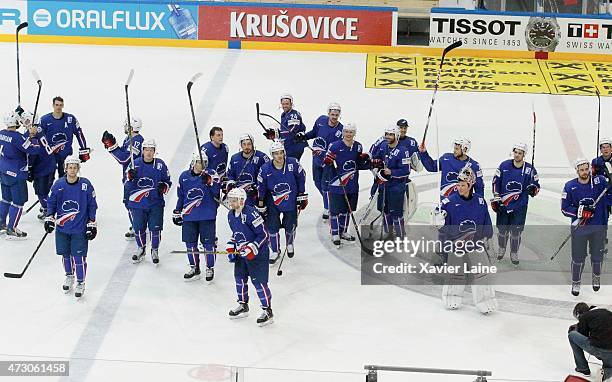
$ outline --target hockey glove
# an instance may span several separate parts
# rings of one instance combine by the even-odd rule
[[[256,198],[258,195],[258,191],[256,186],[254,185],[249,186],[246,191],[248,197],[251,198]]]
[[[34,178],[34,172],[32,168],[29,168],[28,171],[28,176],[27,181],[29,182],[33,182]]]
[[[157,188],[160,195],[161,196],[165,195],[168,191],[169,189],[169,185],[165,182],[159,182]]]
[[[228,241],[226,245],[226,250],[228,257],[229,262],[231,263],[235,263],[236,259],[236,247],[234,242],[232,241]]]
[[[257,206],[256,208],[259,214],[265,219],[267,215],[267,207],[265,206],[263,201],[259,201]]]
[[[226,194],[230,192],[236,185],[235,181],[231,180],[227,180],[222,186],[223,192]]]
[[[369,167],[371,167],[371,163],[370,156],[368,153],[360,153],[358,157],[358,167],[361,169],[366,169]]]
[[[137,175],[137,170],[133,168],[132,168],[127,171],[127,177],[128,181],[132,181],[136,179]]]
[[[247,244],[241,248],[240,252],[240,256],[245,257],[248,261],[252,261],[254,259],[258,252],[257,247],[254,243],[249,243]]]
[[[592,217],[595,211],[595,209],[593,205],[580,205],[578,208],[577,214],[579,218],[586,220]]]
[[[174,225],[181,226],[183,225],[183,220],[182,216],[181,211],[177,210],[174,210],[172,216],[172,220]]]
[[[270,129],[266,129],[265,133],[263,134],[266,138],[270,140],[274,140],[276,137],[276,130],[271,128]]]
[[[92,151],[88,148],[83,148],[79,150],[79,158],[82,163],[83,163],[89,160],[90,158],[90,151]]]
[[[105,131],[102,138],[102,142],[104,146],[109,152],[114,150],[118,147],[116,142],[116,138],[112,134],[107,131]]]
[[[604,173],[608,181],[608,187],[612,186],[612,163],[608,162],[605,162],[604,167]]]
[[[336,154],[333,153],[328,151],[325,156],[323,160],[323,162],[324,164],[329,166],[333,164],[335,162]]]
[[[378,184],[382,184],[390,180],[391,179],[391,175],[386,175],[384,172],[384,170],[380,170],[376,172],[376,181]]]
[[[213,179],[207,172],[203,171],[200,176],[202,176],[201,177],[203,184],[210,186],[212,186],[213,182]]]
[[[298,210],[303,210],[307,207],[308,203],[308,194],[306,193],[299,193],[297,196],[296,201]]]
[[[383,169],[384,167],[384,161],[381,159],[373,159],[371,160],[372,168],[377,169]]]
[[[528,192],[531,197],[535,197],[539,192],[539,187],[538,187],[534,185],[529,185],[527,188]]]
[[[501,211],[503,204],[501,197],[498,196],[500,195],[495,195],[490,201],[491,207],[494,212],[501,212]]]
[[[86,236],[87,240],[91,241],[92,240],[97,236],[97,225],[95,221],[90,221],[87,223],[86,230]]]
[[[294,138],[294,142],[297,143],[306,142],[307,140],[304,132],[297,132]]]
[[[49,234],[53,232],[55,228],[55,218],[52,216],[47,216],[45,219],[44,224],[44,228],[46,233],[50,233]]]

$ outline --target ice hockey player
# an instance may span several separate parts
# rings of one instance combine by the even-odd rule
[[[363,152],[362,144],[354,140],[356,133],[356,123],[347,123],[342,130],[342,140],[331,142],[323,161],[324,166],[330,167],[332,175],[329,185],[330,213],[330,225],[333,244],[339,247],[342,240],[353,243],[356,239],[348,233],[349,217],[356,209],[358,200],[359,188],[359,170],[371,169],[371,164],[369,154]]]
[[[307,144],[302,141],[300,142],[295,139],[297,134],[301,132],[305,132],[306,128],[302,120],[301,114],[297,110],[293,109],[293,97],[289,94],[283,94],[280,98],[281,107],[283,111],[281,117],[280,126],[278,130],[268,128],[264,134],[268,140],[275,140],[277,135],[279,140],[284,143],[287,157],[295,158],[299,161]]]
[[[32,125],[37,128],[37,143],[32,143],[39,148],[35,154],[28,154],[28,181],[33,182],[33,188],[40,204],[38,219],[44,221],[46,215],[47,201],[53,182],[56,169],[56,161],[38,124],[33,121],[34,115],[27,111],[23,111],[20,116],[19,121],[21,126],[24,127],[25,132],[23,134],[26,139],[30,136],[29,130]]]
[[[164,161],[156,156],[156,142],[152,139],[145,139],[142,144],[142,156],[135,160],[134,167],[127,170],[124,188],[125,196],[128,201],[128,207],[132,216],[133,225],[136,237],[136,242],[139,248],[137,253],[132,256],[133,263],[138,263],[143,260],[146,252],[146,246],[147,228],[151,236],[151,256],[154,264],[159,264],[159,255],[158,250],[161,238],[161,232],[163,228],[163,219],[165,202],[164,197],[169,190],[171,183],[169,171]]]
[[[425,169],[430,172],[441,172],[441,183],[440,198],[442,199],[449,196],[456,191],[458,173],[462,170],[468,162],[476,175],[476,182],[474,186],[474,191],[480,195],[484,195],[484,185],[482,173],[479,163],[467,155],[471,148],[471,142],[466,138],[458,138],[453,141],[453,152],[444,154],[437,160],[432,159],[424,145],[419,147],[419,157]]]
[[[612,163],[612,140],[609,138],[602,138],[599,142],[599,149],[601,155],[595,158],[591,161],[592,175],[605,175],[605,163]]]
[[[209,133],[210,141],[203,144],[200,149],[207,153],[208,161],[208,173],[211,174],[216,173],[219,178],[224,181],[226,177],[229,150],[227,146],[223,141],[224,136],[222,128],[217,126],[215,126],[210,129]]]
[[[46,233],[52,233],[55,229],[56,252],[62,259],[66,277],[62,288],[67,294],[72,288],[76,277],[77,284],[75,290],[75,297],[79,298],[83,296],[85,289],[85,281],[87,270],[88,241],[93,240],[97,234],[96,216],[97,206],[95,190],[88,178],[79,177],[80,159],[76,156],[69,156],[64,160],[65,176],[57,180],[53,185],[48,201],[47,217],[45,219],[44,226]]]
[[[104,131],[102,138],[103,145],[110,154],[118,163],[122,165],[122,183],[125,183],[128,170],[136,159],[141,156],[142,143],[144,139],[140,132],[142,128],[142,120],[138,117],[132,116],[129,125],[127,118],[124,124],[124,132],[126,136],[121,146],[118,146],[116,139],[110,132]],[[135,236],[132,224],[132,218],[128,208],[128,200],[124,199],[123,203],[128,211],[128,215],[130,222],[130,226],[125,235],[126,240],[133,240]]]
[[[607,177],[599,175],[592,177],[589,160],[580,157],[575,163],[575,168],[578,176],[565,184],[562,195],[561,212],[572,220],[571,249],[572,295],[578,296],[580,292],[582,273],[587,253],[587,244],[591,255],[592,277],[592,289],[597,292],[600,288],[600,278],[603,259],[604,246],[607,232],[608,208],[612,203],[612,197],[610,193],[610,173]],[[599,195],[603,195],[601,199],[596,203]]]
[[[6,239],[13,240],[26,239],[27,233],[17,229],[23,208],[28,199],[27,181],[28,177],[28,154],[36,154],[38,149],[37,129],[30,124],[29,134],[24,136],[17,130],[19,126],[19,117],[16,111],[11,111],[4,118],[6,129],[0,131],[0,183],[2,198],[0,202],[0,232],[6,233]]]
[[[385,129],[385,135],[386,141],[381,143],[371,154],[371,162],[374,169],[374,174],[378,187],[377,209],[380,211],[383,217],[383,225],[385,233],[390,237],[392,225],[396,236],[396,237],[403,238],[405,234],[404,219],[404,202],[406,185],[410,172],[411,154],[409,149],[405,146],[399,144],[400,133],[397,125],[391,125]]]
[[[218,178],[214,178],[206,172],[207,160],[206,152],[193,152],[190,168],[184,171],[180,176],[177,188],[178,199],[173,215],[173,223],[178,226],[182,226],[182,240],[186,245],[190,270],[184,274],[185,281],[199,280],[201,276],[200,265],[200,255],[198,247],[198,240],[202,243],[205,256],[206,271],[205,276],[207,281],[212,281],[214,277],[214,267],[216,260],[216,226],[217,204],[214,198],[220,193],[220,184]]]
[[[540,188],[538,174],[532,164],[526,162],[524,157],[527,151],[527,145],[523,143],[518,143],[513,146],[513,159],[508,159],[502,162],[498,167],[492,182],[493,198],[490,205],[496,214],[496,226],[498,230],[497,238],[498,242],[497,260],[502,260],[505,254],[508,240],[510,240],[510,257],[512,264],[519,265],[518,252],[521,240],[521,235],[524,229],[528,207],[529,197],[535,197],[538,193]]]
[[[304,210],[308,203],[308,196],[305,192],[305,172],[296,158],[287,157],[282,141],[273,141],[270,147],[271,161],[263,165],[258,175],[258,203],[257,208],[260,214],[265,217],[267,227],[270,234],[270,244],[272,252],[269,263],[274,264],[280,255],[280,229],[284,228],[285,232],[287,256],[291,258],[294,254],[293,242],[297,225],[298,210]]]
[[[468,250],[465,254],[460,252],[449,253],[447,266],[452,267],[459,266],[460,273],[449,272],[442,290],[442,300],[447,308],[453,310],[461,307],[467,276],[463,271],[467,265],[470,270],[472,266],[483,265],[490,265],[491,260],[488,253],[488,241],[493,235],[492,223],[489,214],[487,204],[482,195],[478,194],[474,188],[477,179],[473,169],[466,165],[463,169],[459,170],[457,177],[457,191],[442,200],[441,204],[441,214],[444,218],[444,225],[440,231],[440,239],[445,242],[450,241],[463,244],[462,248]],[[475,306],[484,314],[492,313],[497,307],[494,289],[487,272],[476,272],[468,276],[473,276],[472,287],[472,293]],[[471,252],[465,243],[472,241]],[[456,246],[455,250],[460,247]]]
[[[329,207],[328,186],[330,174],[326,173],[331,169],[323,167],[323,160],[331,143],[342,139],[342,133],[343,125],[339,120],[341,112],[341,106],[337,103],[329,103],[327,111],[327,115],[321,115],[314,123],[312,130],[305,132],[298,132],[296,135],[296,142],[304,142],[313,139],[312,148],[312,175],[314,183],[322,197],[324,208],[322,218],[326,221],[329,217]]]
[[[40,122],[40,126],[53,153],[54,153],[57,165],[58,177],[64,176],[64,161],[66,157],[73,154],[73,137],[76,137],[79,145],[79,158],[81,162],[85,162],[90,159],[90,150],[87,146],[86,140],[79,123],[77,119],[74,115],[63,112],[64,104],[63,97],[57,96],[53,98],[53,112],[47,114],[41,117]]]
[[[249,309],[248,280],[250,278],[260,300],[263,311],[257,320],[258,325],[263,326],[273,322],[273,313],[271,307],[271,300],[272,296],[268,286],[269,270],[269,253],[268,242],[269,238],[263,219],[254,207],[246,205],[246,192],[241,188],[234,188],[229,192],[228,197],[230,208],[228,212],[228,220],[232,235],[226,246],[229,261],[234,263],[234,275],[239,306],[229,311],[229,317],[233,319],[242,318],[248,316]]]
[[[257,186],[257,176],[262,166],[271,159],[264,153],[256,149],[253,136],[249,134],[242,134],[239,138],[240,151],[232,156],[227,174],[228,180],[224,188],[225,195],[232,189],[236,187],[244,189],[247,194],[247,204],[253,206],[257,205],[257,197],[258,193]]]

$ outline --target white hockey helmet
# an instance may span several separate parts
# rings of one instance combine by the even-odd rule
[[[190,165],[190,167],[193,167],[196,162],[201,160],[204,162],[202,166],[205,170],[207,168],[208,164],[208,158],[206,153],[205,150],[201,150],[201,152],[195,151],[192,153],[192,157]]]
[[[339,111],[337,112],[341,113],[341,108],[340,104],[335,102],[330,102],[327,109],[328,113],[334,110]]]
[[[16,111],[11,111],[5,115],[4,120],[6,127],[18,127],[19,125],[19,116]]]
[[[585,164],[589,166],[590,166],[590,162],[585,158],[579,158],[575,160],[574,165],[575,170],[578,171],[579,167]]]
[[[128,122],[127,118],[124,122],[124,131],[127,135],[129,132],[130,125],[133,132],[138,132],[141,130],[142,126],[142,120],[138,117],[134,116],[130,116],[130,123],[128,126]]]
[[[453,144],[454,145],[458,145],[461,147],[463,154],[467,154],[471,148],[471,141],[465,137],[461,137],[459,138],[454,139]]]
[[[78,156],[74,155],[67,156],[64,162],[64,170],[66,171],[68,167],[69,164],[75,164],[79,166],[79,170],[80,169],[81,161]]]
[[[514,150],[522,150],[525,155],[527,151],[527,144],[523,142],[518,142],[514,144],[512,148],[514,152]]]
[[[400,131],[398,126],[394,124],[392,125],[388,125],[385,129],[384,131],[385,135],[388,134],[394,134],[397,140],[400,136]]]
[[[355,133],[356,133],[357,127],[356,128],[356,123],[352,122],[350,122],[343,125],[343,131],[351,131]]]
[[[467,182],[470,186],[474,185],[476,181],[476,177],[473,170],[472,169],[469,165],[467,165],[462,168],[457,176],[458,181],[463,181]]]
[[[288,93],[283,93],[285,94],[281,94],[280,99],[281,103],[283,99],[289,99],[293,105],[293,99],[292,95]]]
[[[239,145],[241,149],[243,141],[250,140],[254,151],[255,149],[255,144],[253,136],[251,134],[245,133],[246,134],[241,134],[239,137]]]
[[[271,156],[272,155],[276,152],[281,151],[285,152],[284,144],[281,141],[275,140],[271,143],[269,150]]]
[[[601,138],[599,142],[599,147],[601,148],[602,145],[607,144],[611,146],[612,146],[612,139],[605,137],[603,138]]]
[[[21,126],[26,126],[24,127],[28,128],[32,125],[34,116],[31,112],[27,111],[23,111],[18,117],[18,121]]]
[[[141,145],[143,149],[146,148],[153,148],[155,151],[156,149],[156,143],[154,139],[145,139]]]
[[[238,199],[241,205],[244,203],[247,197],[246,191],[242,188],[238,187],[235,187],[230,190],[227,197],[229,199]]]

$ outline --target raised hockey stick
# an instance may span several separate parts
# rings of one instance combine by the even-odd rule
[[[40,97],[41,92],[42,88],[42,82],[38,74],[35,70],[32,70],[32,74],[36,81],[38,89],[34,108],[33,113],[32,123],[34,126],[36,119],[36,115]]]
[[[570,233],[563,241],[555,252],[551,257],[550,260],[554,260],[561,250],[569,240],[573,234],[581,225],[583,221],[583,218],[578,218],[573,222],[571,226]],[[596,207],[598,202],[606,195],[612,186],[610,183],[598,196],[593,205],[594,209]]]
[[[17,67],[16,65],[17,71],[17,89],[18,105],[20,105],[20,63],[19,42],[19,34],[21,30],[28,27],[28,22],[24,22],[20,24],[19,24],[16,29],[16,61]]]
[[[133,141],[132,134],[133,130],[131,125],[130,110],[129,101],[128,88],[132,79],[134,75],[134,69],[130,69],[130,71],[126,82],[124,86],[125,92],[126,106],[127,114],[128,132],[129,136],[130,154],[130,160],[131,168],[134,169],[134,160],[132,152],[133,148]]]
[[[439,87],[439,83],[441,76],[442,69],[445,57],[450,51],[461,46],[463,41],[459,40],[446,47],[443,51],[440,63],[438,70],[437,77],[434,87],[434,91],[432,97],[428,114],[426,125],[424,132],[423,138],[420,146],[424,146],[429,126],[434,104],[437,92]]]
[[[600,155],[599,150],[600,129],[601,115],[601,101],[600,94],[598,89],[595,90],[598,101],[598,105],[597,124],[597,147],[596,154],[595,158],[596,158]]]
[[[5,271],[4,276],[8,278],[22,278],[32,261],[35,256],[43,243],[48,235],[47,231],[44,235],[38,244],[35,250],[31,256],[25,267],[21,273],[12,273],[6,272]]]

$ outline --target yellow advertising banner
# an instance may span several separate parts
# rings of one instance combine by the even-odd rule
[[[438,88],[445,90],[521,93],[592,95],[598,90],[601,95],[608,96],[612,95],[612,63],[596,62],[556,61],[529,59],[485,58],[471,57],[453,57],[445,59]],[[440,57],[424,56],[375,55],[370,54],[367,59],[366,80],[366,88],[433,89],[437,80]]]

